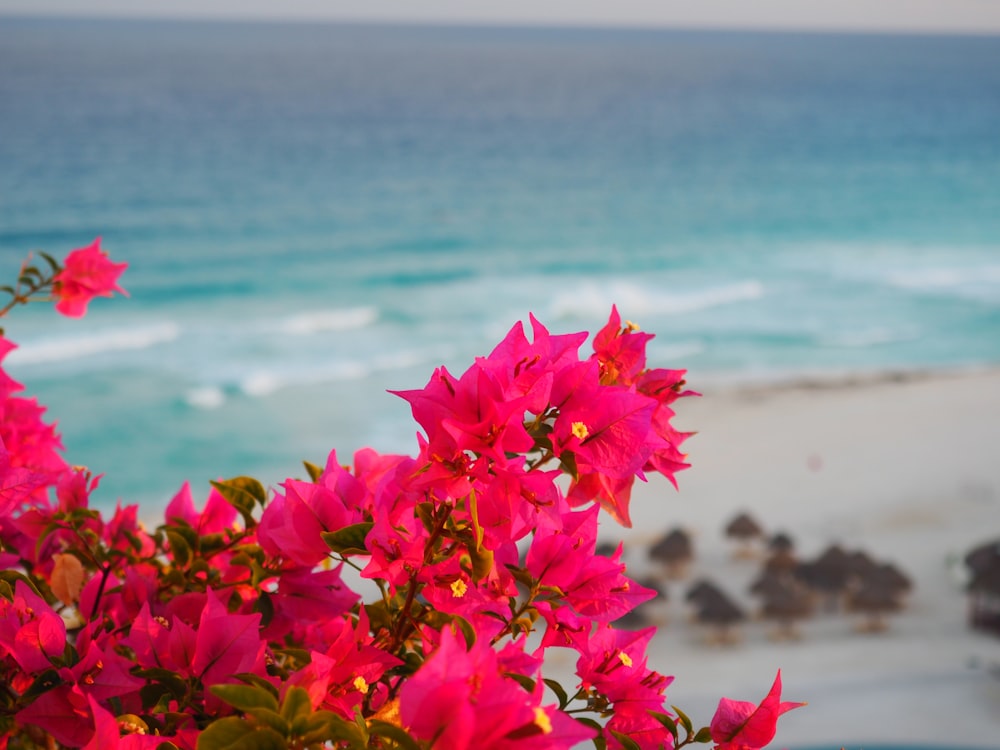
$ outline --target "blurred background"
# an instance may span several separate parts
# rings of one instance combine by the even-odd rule
[[[132,299],[97,300],[84,321],[57,320],[49,308],[20,309],[6,321],[7,335],[21,346],[4,364],[58,419],[70,461],[106,474],[97,501],[159,507],[188,478],[203,496],[210,478],[250,473],[274,484],[336,448],[346,462],[357,447],[413,452],[415,427],[404,402],[384,391],[421,387],[438,364],[459,373],[531,311],[553,331],[594,330],[606,320],[611,304],[657,336],[650,350],[653,365],[688,368],[694,385],[984,366],[1000,360],[1000,10],[986,3],[846,3],[833,8],[771,1],[750,11],[733,3],[593,6],[552,2],[508,4],[503,11],[441,0],[416,11],[403,4],[289,3],[279,16],[267,3],[71,3],[0,0],[0,268],[8,280],[32,249],[61,256],[100,237],[113,258],[131,265],[121,281]]]

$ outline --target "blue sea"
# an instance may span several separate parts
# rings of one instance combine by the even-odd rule
[[[20,309],[3,321],[9,337],[21,345],[4,364],[58,419],[69,461],[105,473],[97,501],[160,505],[189,478],[202,498],[212,478],[251,473],[275,484],[336,448],[345,462],[358,447],[413,452],[416,428],[405,403],[385,390],[421,387],[438,364],[459,373],[531,311],[554,331],[595,330],[613,305],[656,336],[650,350],[653,365],[689,368],[691,384],[984,366],[1000,363],[1000,38],[616,30],[0,19],[0,274],[12,281],[22,257],[36,249],[60,256],[101,236],[112,257],[131,264],[122,281],[131,299],[97,300],[85,321],[60,320],[47,305]]]

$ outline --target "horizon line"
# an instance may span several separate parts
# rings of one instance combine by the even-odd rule
[[[309,14],[287,16],[260,14],[239,16],[224,14],[118,13],[76,13],[14,10],[0,10],[0,20],[91,22],[148,22],[265,25],[324,25],[461,29],[485,29],[648,32],[737,33],[867,36],[999,38],[1000,28],[977,29],[964,27],[936,28],[921,26],[804,25],[790,24],[732,24],[665,22],[603,21],[593,20],[576,22],[552,19],[478,19],[349,17]]]

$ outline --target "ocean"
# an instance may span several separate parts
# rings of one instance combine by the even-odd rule
[[[84,321],[59,319],[46,305],[19,309],[3,321],[9,338],[21,345],[4,363],[60,424],[68,460],[106,474],[94,500],[159,507],[188,479],[203,498],[210,479],[251,473],[274,485],[335,449],[345,463],[358,447],[413,453],[416,429],[405,402],[385,391],[421,387],[438,364],[459,373],[531,312],[556,333],[601,327],[612,305],[658,337],[650,345],[651,365],[688,368],[691,385],[995,365],[1000,359],[1000,38],[676,31],[0,19],[0,25],[0,271],[6,284],[30,250],[62,255],[99,237],[114,259],[131,264],[121,281],[131,299],[97,300]]]

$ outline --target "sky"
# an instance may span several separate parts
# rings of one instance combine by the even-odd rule
[[[1000,34],[1000,0],[509,0],[489,2],[478,0],[227,0],[0,0],[0,15],[45,15],[201,18],[260,20],[280,19],[479,24],[483,23],[646,27],[745,28],[890,32]]]

